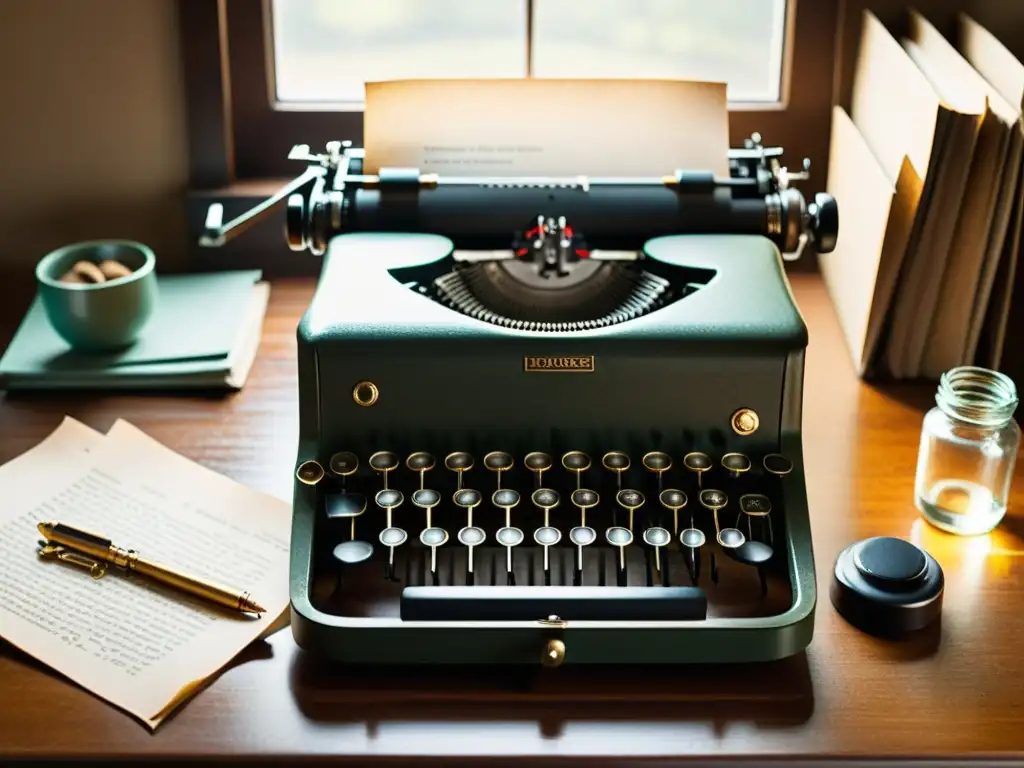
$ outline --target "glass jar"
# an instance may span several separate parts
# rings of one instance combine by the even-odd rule
[[[941,376],[936,396],[936,406],[927,413],[923,421],[915,485],[915,504],[927,521],[939,528],[952,533],[970,535],[987,533],[997,526],[1005,515],[1022,432],[1013,418],[1018,401],[1016,386],[1006,375],[982,368],[966,366],[952,369]]]

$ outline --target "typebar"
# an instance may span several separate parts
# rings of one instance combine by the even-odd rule
[[[651,588],[645,587],[628,587],[470,586],[466,587],[416,586],[403,589],[401,600],[401,620],[409,621],[534,621],[554,614],[565,620],[593,621],[667,621],[704,620],[707,615],[707,600],[703,589],[692,587]]]

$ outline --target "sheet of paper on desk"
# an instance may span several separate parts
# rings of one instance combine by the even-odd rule
[[[729,123],[725,84],[666,80],[615,80],[501,79],[497,80],[413,80],[367,83],[364,117],[364,173],[375,174],[383,167],[408,167],[449,176],[636,176],[661,177],[678,169],[713,171],[718,176],[728,177]]]
[[[249,644],[280,624],[288,605],[289,506],[285,501],[250,490],[173,452],[124,422],[119,422],[104,436],[69,418],[56,431],[36,447],[0,468],[0,558],[5,564],[4,580],[0,580],[0,636],[96,695],[129,712],[153,728]],[[127,579],[114,569],[97,581],[84,569],[37,557],[38,522],[55,520],[92,531],[153,559],[210,580],[248,590],[268,611],[260,619],[232,614],[178,593],[167,592],[142,578]]]

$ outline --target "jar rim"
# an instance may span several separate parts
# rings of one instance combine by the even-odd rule
[[[1013,415],[1019,402],[1017,389],[1012,379],[1000,372],[976,366],[959,366],[941,374],[935,402],[948,416],[982,426],[996,426],[1006,423]]]

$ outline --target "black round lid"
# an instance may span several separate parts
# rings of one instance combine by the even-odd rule
[[[886,637],[903,635],[926,627],[940,617],[944,578],[942,569],[933,557],[909,542],[895,537],[875,537],[854,543],[841,552],[836,561],[830,595],[834,608],[852,625],[870,634]]]

